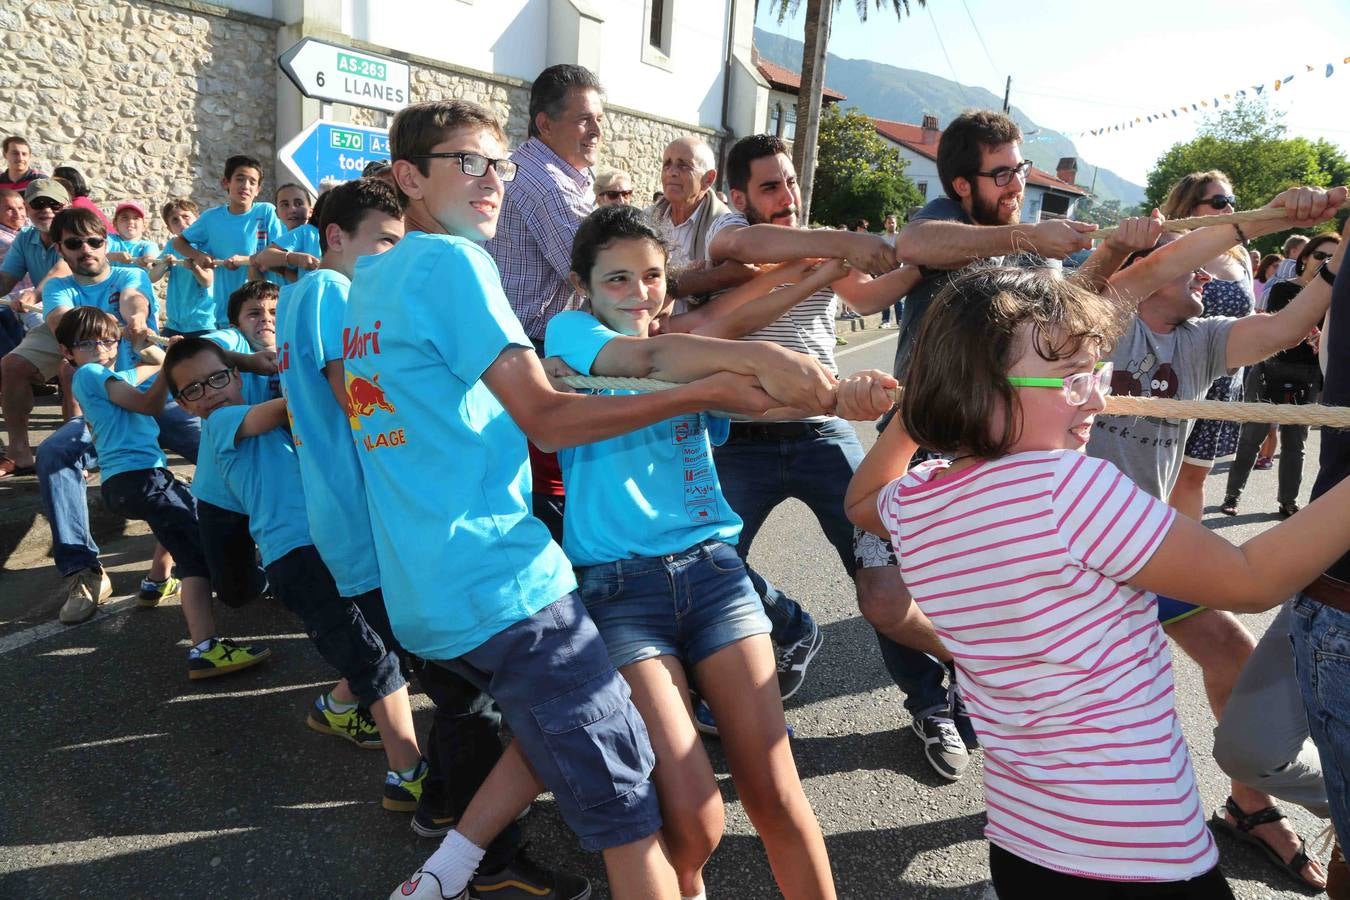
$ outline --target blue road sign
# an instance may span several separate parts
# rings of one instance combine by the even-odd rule
[[[279,155],[281,160],[312,192],[317,193],[321,182],[326,179],[349,181],[360,177],[365,166],[374,161],[390,159],[388,135],[387,130],[336,122],[320,119],[307,127],[281,149]]]

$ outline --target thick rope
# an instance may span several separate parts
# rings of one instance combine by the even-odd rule
[[[1338,428],[1350,428],[1350,407],[1336,407],[1313,404],[1306,405],[1232,402],[1203,400],[1191,401],[1144,397],[1108,395],[1105,399],[1105,414],[1126,416],[1186,419],[1202,419],[1284,425],[1313,425]],[[568,376],[560,380],[574,388],[649,391],[665,390],[679,386],[675,383],[649,379],[584,376]],[[896,389],[891,391],[892,397],[897,400],[900,392]]]
[[[1216,215],[1165,220],[1162,226],[1165,231],[1177,232],[1216,225],[1235,224],[1240,225],[1245,223],[1281,219],[1287,216],[1287,210],[1280,208],[1263,208]],[[1118,225],[1095,230],[1088,235],[1095,240],[1108,237],[1118,231]],[[1340,206],[1344,209],[1350,208],[1350,200]]]

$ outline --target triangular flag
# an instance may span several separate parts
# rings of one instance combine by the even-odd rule
[[[1231,99],[1231,95],[1227,93],[1223,94],[1223,100],[1229,100]]]
[[[1253,88],[1256,94],[1260,95],[1264,89],[1264,85],[1254,85]]]
[[[1305,65],[1305,69],[1308,73],[1314,71],[1314,67],[1312,65],[1306,64]]]
[[[1274,84],[1274,90],[1279,91],[1282,86],[1282,80],[1277,79]]]
[[[1333,74],[1334,68],[1331,63],[1327,63],[1325,69],[1325,77],[1329,77]]]
[[[1237,91],[1237,96],[1241,97],[1245,97],[1246,93],[1245,89],[1240,89],[1238,90]]]
[[[1139,117],[1136,117],[1135,122],[1140,122],[1143,120]]]
[[[1201,101],[1201,106],[1207,109],[1209,105],[1207,101]]]
[[[1282,79],[1285,84],[1286,84],[1290,81],[1294,80],[1295,75],[1291,74]]]

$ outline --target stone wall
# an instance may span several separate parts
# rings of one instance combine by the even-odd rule
[[[721,159],[722,141],[720,135],[706,128],[698,128],[621,108],[607,107],[605,136],[600,166],[624,169],[634,177],[635,201],[642,205],[649,204],[652,192],[660,189],[660,161],[665,148],[675,138],[694,133],[702,134],[709,142],[717,159]],[[438,99],[463,99],[476,102],[494,111],[504,124],[510,146],[515,147],[527,139],[530,83],[515,79],[448,67],[423,58],[398,55],[410,62],[412,69],[411,97],[415,101]],[[353,110],[351,118],[355,124],[381,126],[384,114],[372,110]]]
[[[277,23],[197,2],[145,2],[141,0],[0,0],[0,41],[7,63],[0,71],[0,132],[25,136],[32,145],[35,167],[49,173],[57,165],[76,166],[90,183],[92,198],[108,212],[123,199],[137,200],[150,210],[151,236],[162,243],[168,236],[156,209],[169,197],[189,195],[204,208],[223,202],[219,181],[227,156],[242,152],[259,158],[269,174],[273,166],[276,106],[275,56]]]

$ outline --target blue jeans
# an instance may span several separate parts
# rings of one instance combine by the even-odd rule
[[[45,511],[52,533],[52,554],[58,570],[64,577],[86,569],[99,569],[98,550],[90,530],[84,473],[98,467],[97,453],[83,417],[75,417],[60,427],[36,448],[36,470]],[[159,424],[161,445],[196,464],[201,423],[170,399],[156,419]]]
[[[713,450],[715,463],[726,501],[744,522],[737,549],[744,560],[755,537],[771,511],[786,499],[795,498],[806,504],[815,516],[829,542],[834,546],[850,578],[854,575],[853,526],[843,511],[846,487],[865,454],[852,427],[839,418],[813,423],[779,423],[802,426],[800,437],[768,438],[756,435],[756,429],[775,427],[733,423],[728,441]],[[773,628],[771,636],[776,645],[789,646],[809,634],[814,623],[802,607],[747,566],[752,584],[762,600]]]
[[[1293,600],[1290,627],[1297,675],[1312,738],[1318,749],[1332,822],[1342,841],[1350,840],[1350,613],[1327,606],[1300,593]]]

